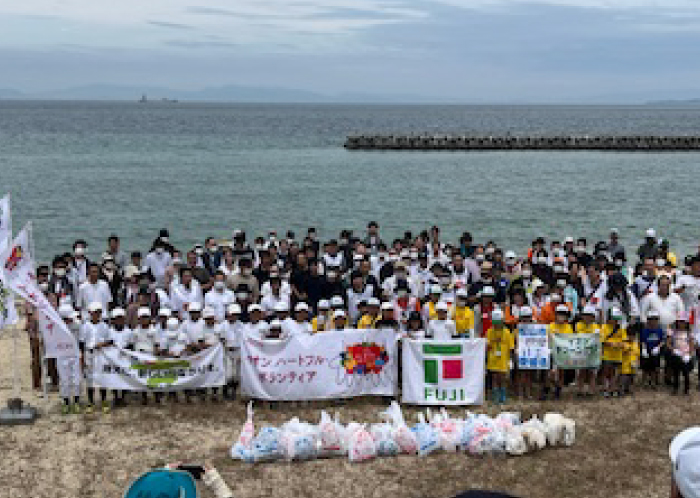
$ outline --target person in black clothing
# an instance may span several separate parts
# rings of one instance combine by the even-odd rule
[[[163,246],[168,253],[172,256],[174,251],[175,251],[175,247],[169,242],[169,233],[167,229],[161,229],[158,236],[153,242],[151,248],[148,252],[152,252],[155,250],[157,241],[161,241],[163,244]]]
[[[343,284],[340,273],[340,268],[336,267],[326,267],[325,284],[323,291],[323,298],[329,299],[336,295],[345,296],[345,287]]]
[[[576,256],[578,261],[583,267],[587,267],[593,259],[591,255],[586,252],[587,248],[587,239],[582,237],[577,239],[576,252]]]
[[[73,286],[67,276],[67,265],[65,259],[57,255],[52,262],[52,273],[48,280],[48,292],[62,296],[71,296],[71,300],[74,300],[75,296]]]
[[[258,253],[260,260],[260,265],[253,270],[253,274],[261,285],[270,279],[270,268],[272,264],[272,259],[269,250],[263,250]]]
[[[380,298],[381,294],[381,288],[378,281],[375,276],[371,272],[371,264],[369,258],[366,256],[360,264],[359,270],[362,276],[363,280],[365,286],[371,285],[373,290],[373,296],[379,298]]]
[[[319,273],[319,262],[315,259],[309,260],[308,271],[306,278],[306,285],[307,303],[315,310],[320,299],[327,299],[331,297],[326,276]]]
[[[293,303],[300,301],[306,302],[308,299],[309,281],[309,263],[305,254],[300,253],[297,257],[295,263],[292,268],[292,272],[290,278],[290,284],[292,288],[292,299]],[[317,265],[317,261],[313,263]]]

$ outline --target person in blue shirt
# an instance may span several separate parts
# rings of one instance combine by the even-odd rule
[[[658,311],[652,309],[647,314],[647,320],[640,334],[640,341],[641,353],[640,364],[643,374],[643,385],[657,388],[659,385],[659,372],[660,366],[661,350],[665,340],[665,334],[663,329],[660,324],[660,316]]]

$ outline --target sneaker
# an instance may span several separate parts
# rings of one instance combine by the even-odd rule
[[[92,404],[87,404],[85,408],[85,414],[89,415],[93,413],[94,409]]]
[[[111,408],[109,402],[107,401],[103,401],[102,404],[102,411],[104,414],[108,414],[111,412]]]
[[[74,403],[72,406],[72,412],[77,415],[81,413],[81,407],[79,403]]]
[[[70,414],[71,408],[69,404],[66,404],[64,403],[61,408],[61,413],[62,415],[66,415]]]

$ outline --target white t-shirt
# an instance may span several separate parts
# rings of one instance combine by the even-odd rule
[[[268,324],[262,320],[257,323],[258,324],[250,323],[245,324],[245,334],[250,337],[256,339],[267,339],[266,335],[268,330]]]
[[[87,310],[90,303],[95,302],[101,303],[103,312],[102,314],[103,318],[107,318],[108,306],[112,301],[112,294],[106,281],[102,280],[99,280],[94,284],[87,281],[80,285],[78,294],[77,307],[83,312],[83,316],[87,319]]]
[[[144,262],[159,285],[163,284],[165,280],[166,269],[172,264],[172,256],[166,251],[160,254],[154,251],[147,253],[147,255]]]
[[[290,338],[295,335],[307,334],[312,334],[313,329],[311,323],[307,322],[300,322],[292,321],[288,326],[286,331]]]
[[[665,299],[655,293],[645,295],[642,299],[640,304],[641,321],[647,322],[647,315],[650,310],[655,310],[659,313],[661,326],[665,328],[673,324],[678,317],[684,312],[685,308],[680,295],[671,291]]]
[[[323,260],[326,267],[343,267],[344,257],[342,252],[338,252],[334,257],[328,253],[323,254]]]
[[[436,340],[452,340],[456,335],[456,326],[454,321],[449,319],[443,320],[436,319],[429,321],[427,329],[426,335]]]
[[[210,327],[205,324],[203,331],[205,342],[207,346],[214,346],[217,344],[219,344],[223,335],[223,330],[218,323],[211,327]]]
[[[699,303],[698,297],[700,293],[700,278],[689,275],[683,275],[678,278],[675,288],[685,287],[685,288],[681,295],[685,309],[691,309]]]
[[[91,322],[87,322],[82,325],[80,336],[81,341],[85,343],[87,349],[91,349],[100,343],[109,341],[111,337],[110,336],[109,326],[105,322],[101,322],[94,324]]]
[[[170,300],[173,311],[180,313],[182,319],[187,319],[189,316],[183,306],[185,303],[189,305],[193,302],[197,302],[203,305],[203,297],[200,285],[194,278],[191,282],[189,290],[181,283],[171,285]]]
[[[223,332],[223,336],[225,341],[226,348],[239,348],[242,335],[244,331],[245,325],[243,322],[239,321],[233,323],[226,321],[222,323]]]
[[[291,286],[287,280],[281,280],[280,285],[280,295],[287,297],[288,300],[291,295]],[[272,294],[272,289],[269,280],[262,283],[260,291],[260,295],[264,297]]]
[[[133,332],[135,345],[134,346],[134,350],[146,353],[153,353],[156,340],[157,332],[155,328],[151,326],[144,328],[138,326]]]
[[[216,319],[218,323],[224,320],[227,306],[235,302],[235,296],[234,292],[228,289],[221,291],[213,289],[205,294],[204,303],[205,307],[209,307],[213,308],[216,314]]]
[[[132,339],[133,331],[129,328],[125,326],[121,331],[117,331],[114,327],[111,327],[109,331],[110,335],[110,339],[113,341],[115,346],[123,349],[132,343]]]
[[[183,332],[179,332],[176,337],[176,338],[172,343],[169,348],[169,354],[176,356],[180,356],[185,352],[187,347],[189,343],[187,335]]]
[[[199,341],[204,339],[204,330],[205,324],[204,320],[200,318],[199,320],[195,322],[189,319],[184,321],[181,326],[181,331],[187,335],[188,340],[188,344],[197,344]]]
[[[275,307],[278,303],[284,303],[289,309],[290,303],[289,296],[280,293],[280,295],[276,296],[272,294],[269,294],[263,297],[260,304],[262,308],[265,315],[268,316],[274,313]]]

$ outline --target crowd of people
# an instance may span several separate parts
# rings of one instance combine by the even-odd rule
[[[115,345],[161,356],[180,357],[221,342],[229,355],[230,369],[222,392],[184,391],[186,402],[194,396],[235,398],[235,372],[240,338],[248,333],[265,340],[277,340],[297,334],[329,333],[347,328],[394,328],[402,337],[444,339],[481,337],[487,339],[487,388],[494,402],[506,402],[507,392],[523,397],[560,398],[564,386],[576,385],[576,395],[616,397],[631,392],[641,370],[641,385],[654,389],[668,387],[673,394],[688,393],[698,347],[700,278],[700,253],[680,260],[651,228],[646,233],[645,241],[632,255],[621,245],[616,228],[611,230],[609,239],[590,246],[585,238],[535,239],[525,255],[501,248],[493,241],[475,243],[466,231],[455,244],[442,240],[439,227],[384,242],[378,222],[370,222],[361,237],[343,229],[338,238],[320,242],[313,227],[300,239],[291,231],[279,238],[274,230],[250,242],[245,232],[236,230],[230,242],[209,238],[185,252],[171,244],[168,231],[162,229],[147,252],[123,253],[118,236],[109,236],[104,253],[89,260],[87,242],[76,239],[71,251],[54,257],[50,264],[37,268],[37,282],[78,339],[83,366],[95,349]],[[549,333],[599,333],[602,344],[602,369],[539,372],[517,369],[518,324],[523,323],[547,324]],[[79,379],[60,384],[65,413],[94,410],[97,391],[87,383],[87,406],[80,403]],[[34,389],[41,389],[41,335],[30,308],[28,326],[30,337]],[[123,392],[114,392],[110,403],[105,389],[99,389],[102,411],[127,403]],[[48,369],[53,385],[60,385],[55,362]],[[163,395],[155,394],[155,402],[162,402]],[[175,401],[179,393],[167,393]]]

